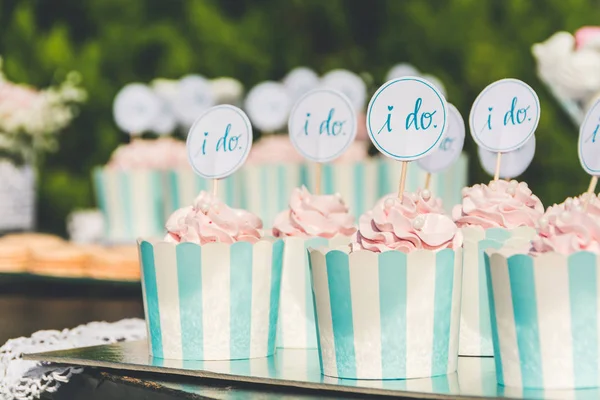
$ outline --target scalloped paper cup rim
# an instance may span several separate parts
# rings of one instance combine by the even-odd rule
[[[229,247],[237,244],[238,243],[247,243],[254,246],[262,242],[268,242],[272,244],[283,239],[269,236],[266,236],[254,243],[246,241],[238,241],[231,243],[216,242],[212,242],[204,244],[200,244],[193,242],[180,242],[178,243],[167,241],[163,239],[141,238],[141,237],[137,239],[137,245],[140,246],[143,242],[147,242],[153,246],[160,245],[170,245],[175,247],[181,245],[194,245],[199,247],[212,246],[216,245],[221,246]]]

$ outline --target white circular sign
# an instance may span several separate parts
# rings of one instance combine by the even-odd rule
[[[458,158],[462,152],[465,138],[465,126],[464,121],[459,111],[452,104],[448,103],[448,124],[443,137],[438,147],[428,155],[422,158],[417,161],[418,165],[427,172],[436,173],[444,170],[454,163]]]
[[[329,89],[317,89],[307,93],[299,99],[292,110],[288,124],[290,139],[298,152],[311,161],[320,162],[328,162],[342,155],[354,140],[357,132],[356,117],[352,104],[342,93]]]
[[[386,81],[388,81],[407,76],[419,76],[420,74],[416,68],[410,64],[406,63],[400,63],[391,68],[386,76]]]
[[[189,162],[196,173],[205,179],[220,179],[230,175],[243,165],[251,149],[253,136],[250,121],[244,112],[238,108],[230,105],[219,105],[206,110],[194,123],[190,129],[186,144]]]
[[[247,95],[244,106],[254,126],[265,132],[272,132],[280,129],[284,127],[289,115],[291,104],[291,100],[289,95],[284,86],[280,83],[269,81],[254,86]]]
[[[598,100],[588,111],[582,124],[580,127],[578,150],[580,161],[582,166],[587,173],[594,176],[600,176],[600,100]]]
[[[322,87],[339,91],[348,98],[355,109],[355,112],[361,112],[364,108],[367,97],[367,90],[366,85],[362,78],[353,72],[347,70],[338,69],[329,72],[322,77],[321,82]]]
[[[423,74],[425,75],[421,75],[422,78],[428,81],[434,85],[442,94],[445,98],[447,95],[446,89],[444,85],[440,79],[435,76],[427,74]]]
[[[367,128],[370,139],[378,150],[388,157],[402,161],[412,161],[425,156],[436,148],[442,139],[447,123],[447,104],[445,99],[436,87],[426,80],[416,77],[403,77],[386,83],[377,90],[369,104],[367,114]]]
[[[535,136],[532,136],[525,145],[517,149],[507,153],[503,153],[501,158],[500,175],[499,173],[500,178],[515,178],[524,173],[531,163],[534,157],[536,145]],[[494,176],[496,167],[497,157],[497,153],[489,151],[480,147],[479,146],[478,151],[479,159],[483,168],[489,175]]]
[[[191,126],[201,113],[215,104],[215,100],[209,81],[200,75],[189,75],[179,80],[173,107],[175,114],[183,126],[187,127]]]
[[[481,147],[493,152],[509,152],[523,146],[534,133],[540,119],[540,105],[538,97],[534,90],[522,81],[514,79],[505,79],[494,82],[484,89],[476,99],[472,107],[469,120],[471,133],[476,143]]]
[[[152,131],[160,135],[167,135],[173,132],[177,126],[177,121],[173,111],[170,103],[163,98],[160,98],[160,107],[159,111],[155,116],[152,126]]]
[[[138,83],[127,85],[121,89],[115,98],[113,105],[113,113],[116,124],[122,130],[133,136],[142,134],[142,133],[151,129],[156,116],[160,111],[161,103],[159,98],[148,86]]]
[[[306,93],[316,88],[319,84],[319,77],[315,71],[305,67],[297,67],[289,72],[283,79],[282,82],[288,91],[293,102],[295,102]]]

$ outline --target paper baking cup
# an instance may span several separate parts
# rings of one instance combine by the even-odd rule
[[[506,249],[486,251],[486,264],[497,380],[502,385],[527,388],[564,389],[595,387],[600,386],[600,261],[597,254],[586,252],[578,252],[568,256],[555,253],[547,253],[534,257],[522,254],[511,255]]]
[[[454,206],[461,203],[462,199],[462,189],[468,184],[468,157],[463,153],[454,164],[442,172],[434,174],[432,174],[429,188],[433,195],[442,199],[444,209],[450,214]],[[382,197],[390,193],[396,193],[398,189],[398,183],[400,180],[401,169],[397,161],[384,157],[378,157],[379,162],[384,164],[380,167],[382,183],[378,186],[382,188],[379,197]],[[417,163],[409,163],[407,171],[406,186],[406,191],[411,192],[424,188],[427,172],[420,168]]]
[[[240,208],[244,209],[258,216],[262,219],[264,227],[271,228],[278,213],[289,208],[289,199],[293,189],[307,184],[307,171],[305,166],[301,164],[275,164],[271,165],[246,165],[239,171],[240,179],[236,182],[240,189]]]
[[[139,246],[142,274],[142,284],[150,355],[159,358],[193,360],[227,360],[265,357],[274,354],[282,265],[283,241],[263,239],[255,244],[237,242],[233,244],[213,243],[201,246],[193,243],[174,244],[165,242],[140,241]]]
[[[196,174],[190,169],[183,169],[165,172],[166,179],[166,191],[165,210],[167,219],[177,209],[191,205],[201,191],[208,191],[212,193],[212,180],[208,180],[201,177]],[[218,185],[218,197],[230,207],[238,208],[241,207],[241,189],[237,183],[237,175],[235,174],[224,179],[220,179]]]
[[[110,242],[126,242],[135,243],[138,237],[164,237],[164,196],[163,175],[161,171],[134,170],[125,171],[108,168],[95,168],[93,172],[93,178],[97,203],[103,214],[105,222],[106,239]]]
[[[490,248],[498,249],[504,246],[515,247],[527,247],[529,242],[536,232],[533,228],[522,227],[509,230],[501,228],[484,229],[480,227],[465,227],[461,229],[463,236],[463,270],[460,337],[459,346],[459,355],[470,356],[494,356],[492,341],[489,304],[485,270],[484,251]]]
[[[290,237],[286,238],[283,254],[283,267],[277,338],[277,347],[288,348],[317,349],[317,342],[313,299],[310,278],[309,265],[307,249],[321,247],[335,248],[349,244],[352,238],[345,236],[338,236],[331,239],[318,237],[312,238]]]
[[[349,254],[339,250],[310,249],[311,272],[316,315],[321,372],[327,376],[352,379],[398,379],[428,377],[453,373],[457,368],[461,281],[461,250],[444,249],[438,252],[419,250],[407,254],[396,251],[380,253],[360,251]]]

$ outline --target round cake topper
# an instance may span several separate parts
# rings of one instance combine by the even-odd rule
[[[469,121],[471,133],[476,143],[481,147],[490,151],[503,153],[512,151],[523,146],[535,132],[540,118],[540,106],[538,96],[530,86],[517,79],[502,79],[491,84],[484,89],[476,99],[471,110]]]
[[[156,94],[146,85],[138,83],[129,84],[122,88],[116,96],[113,105],[113,113],[116,124],[121,130],[126,132],[133,136],[140,135],[144,132],[150,130],[156,117],[156,114],[160,112],[160,100]]]
[[[182,125],[186,127],[191,126],[201,113],[215,104],[215,99],[209,81],[205,78],[199,75],[188,75],[178,82],[177,92],[174,103],[174,111],[176,116]]]
[[[391,68],[388,72],[386,76],[386,81],[388,81],[396,79],[407,76],[419,76],[420,74],[418,70],[412,65],[408,63],[400,63]]]
[[[289,95],[283,84],[271,81],[266,81],[255,86],[251,89],[246,98],[244,106],[254,126],[265,132],[273,132],[284,127],[289,116],[289,112],[291,107],[291,100]]]
[[[151,128],[153,132],[159,135],[167,135],[173,132],[177,126],[177,120],[174,114],[171,104],[167,101],[161,97],[160,102],[160,107],[158,113],[156,114]]]
[[[316,72],[306,67],[297,67],[292,70],[283,78],[282,82],[290,95],[292,101],[295,102],[306,93],[315,88],[319,85],[319,77]]]
[[[403,77],[388,82],[379,88],[370,101],[367,112],[367,128],[370,139],[381,153],[391,158],[402,161],[411,161],[424,157],[436,148],[441,142],[447,123],[447,104],[445,98],[434,85],[424,79],[416,77]]]
[[[194,123],[190,129],[187,140],[188,159],[194,171],[203,178],[210,179],[220,179],[230,175],[243,165],[251,149],[253,136],[250,121],[244,112],[238,108],[230,105],[219,105],[206,110]]]
[[[337,91],[329,89],[315,89],[303,95],[293,107],[288,124],[290,139],[297,151],[309,160],[322,163],[331,161],[342,155],[354,140],[357,132],[356,119],[354,108],[347,97]]]
[[[515,178],[524,173],[531,163],[534,157],[536,145],[535,136],[532,136],[525,145],[517,149],[502,155],[499,177],[504,179],[507,178]],[[497,153],[478,147],[478,153],[479,159],[483,168],[489,175],[494,176],[495,174],[497,157]]]
[[[587,173],[593,176],[600,176],[600,135],[598,134],[600,129],[600,100],[598,100],[588,111],[580,128],[578,150],[580,161],[582,166]]]
[[[458,158],[462,152],[465,138],[465,126],[464,121],[459,111],[452,104],[448,103],[448,124],[443,137],[438,147],[425,157],[421,158],[417,162],[421,168],[430,173],[436,173],[444,170],[454,163]]]
[[[366,102],[367,90],[366,85],[362,78],[356,74],[347,70],[340,69],[336,70],[333,70],[324,75],[321,80],[321,87],[332,89],[342,93],[349,99],[355,110],[355,112],[359,112],[363,110]]]

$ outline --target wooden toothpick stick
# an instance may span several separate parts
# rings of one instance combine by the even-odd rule
[[[398,198],[401,202],[403,198],[403,193],[405,188],[405,184],[407,172],[407,168],[408,162],[406,161],[402,161],[401,177],[399,185],[399,187]]]

